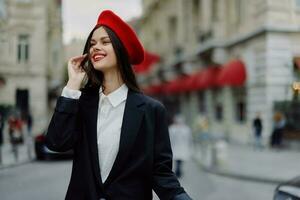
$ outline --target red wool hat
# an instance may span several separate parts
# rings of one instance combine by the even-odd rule
[[[131,64],[140,64],[144,59],[144,49],[138,38],[136,34],[131,27],[118,16],[116,14],[109,10],[104,10],[106,11],[101,12],[98,18],[96,26],[98,25],[102,25],[107,27],[111,29],[119,38],[127,51],[129,58]]]

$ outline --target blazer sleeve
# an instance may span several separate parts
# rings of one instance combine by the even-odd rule
[[[63,152],[72,149],[79,136],[81,128],[80,122],[79,109],[79,99],[73,99],[60,96],[57,101],[54,113],[51,119],[46,136],[46,144],[49,149],[55,151],[59,152]]]
[[[154,154],[153,179],[153,188],[156,193],[160,199],[165,200],[191,200],[191,199],[180,185],[180,184],[175,175],[172,171],[172,153],[169,135],[167,123],[166,109],[160,103],[156,111],[155,135]]]

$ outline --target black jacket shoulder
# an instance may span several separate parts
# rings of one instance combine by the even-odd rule
[[[140,93],[140,94],[147,106],[148,106],[155,109],[160,109],[165,110],[165,107],[162,102],[158,101],[158,100],[146,95],[142,93]]]

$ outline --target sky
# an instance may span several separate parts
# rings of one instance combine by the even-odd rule
[[[109,9],[113,11],[123,19],[128,20],[141,15],[142,9],[141,0],[63,0],[62,10],[63,18],[63,39],[65,44],[70,42],[74,38],[81,38],[85,39],[89,33],[95,25],[100,12],[106,9]]]

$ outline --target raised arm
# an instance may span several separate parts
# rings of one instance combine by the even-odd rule
[[[71,58],[68,62],[68,73],[69,79],[67,85],[64,89],[61,97],[59,97],[55,110],[50,122],[47,133],[46,138],[46,143],[49,149],[60,152],[68,150],[72,148],[76,142],[81,132],[81,122],[79,108],[79,100],[81,93],[79,90],[82,82],[86,74],[80,65],[86,55],[82,55]]]

